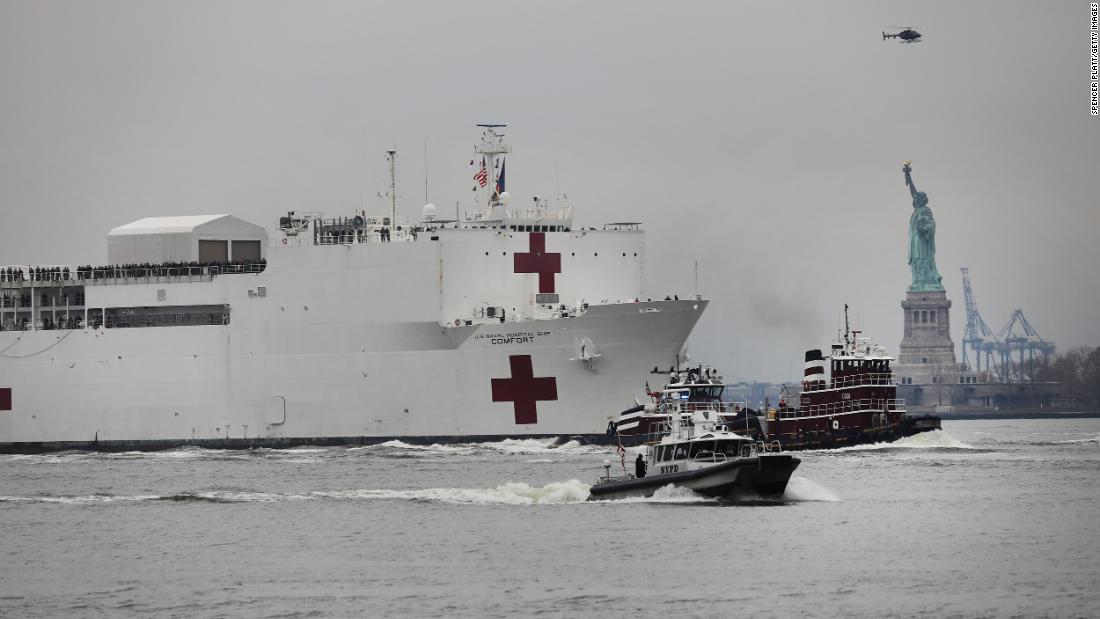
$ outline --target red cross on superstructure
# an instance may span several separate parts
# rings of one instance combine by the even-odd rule
[[[539,293],[555,293],[555,274],[561,272],[561,253],[547,253],[545,249],[545,232],[531,232],[529,240],[529,253],[514,253],[514,273],[539,273]]]
[[[513,355],[509,357],[511,374],[511,378],[491,378],[492,401],[497,402],[513,401],[515,424],[537,424],[537,401],[557,400],[556,379],[552,377],[534,377],[531,355]]]

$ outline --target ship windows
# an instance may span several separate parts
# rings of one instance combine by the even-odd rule
[[[188,306],[126,307],[105,308],[103,320],[106,328],[129,328],[191,326],[228,325],[230,321],[230,310],[228,305],[192,305]],[[94,319],[90,317],[92,324]]]

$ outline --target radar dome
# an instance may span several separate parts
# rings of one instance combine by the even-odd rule
[[[500,194],[499,198],[501,203],[506,205],[510,203],[510,199],[511,197],[509,192],[505,191]]]
[[[424,205],[422,209],[423,221],[431,221],[435,220],[437,215],[437,211],[435,205],[429,203],[429,204]]]

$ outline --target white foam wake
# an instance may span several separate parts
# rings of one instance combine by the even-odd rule
[[[348,451],[375,450],[379,448],[386,448],[424,452],[447,453],[470,453],[474,450],[470,445],[466,444],[446,445],[439,444],[423,445],[407,443],[399,440],[391,440],[375,445],[371,445],[349,448]]]
[[[839,502],[841,499],[828,489],[815,482],[800,476],[792,476],[788,482],[787,486],[783,495],[785,499],[795,501],[810,501]]]
[[[615,449],[609,446],[585,445],[573,440],[558,445],[555,439],[506,439],[499,441],[477,443],[441,444],[422,445],[409,443],[399,440],[393,440],[378,444],[351,448],[347,451],[375,450],[385,448],[415,452],[447,454],[468,454],[492,452],[507,455],[530,455],[563,454],[575,455],[612,453]]]
[[[942,430],[934,430],[902,438],[892,442],[882,442],[838,448],[830,451],[848,452],[865,451],[873,451],[889,449],[977,449],[972,446],[959,440]]]
[[[382,489],[365,489],[359,490],[310,493],[314,496],[341,499],[383,499],[414,500],[458,504],[470,504],[489,505],[494,504],[517,505],[544,505],[576,503],[585,501],[589,494],[589,486],[575,479],[563,482],[555,482],[539,487],[523,483],[511,482],[492,488],[437,488],[400,490]]]
[[[31,504],[53,503],[58,504],[86,505],[152,501],[165,501],[225,503],[262,503],[329,499],[344,500],[409,500],[459,504],[495,505],[552,505],[584,502],[589,496],[589,486],[575,479],[563,482],[554,482],[541,487],[520,483],[508,483],[492,488],[436,488],[399,490],[387,489],[369,489],[291,493],[278,493],[218,490],[220,491],[190,492],[168,495],[104,495],[23,497],[17,496],[0,496],[0,503]]]
[[[1088,438],[1072,439],[1058,441],[1059,444],[1081,444],[1100,443],[1100,434],[1096,434]]]
[[[718,499],[707,497],[682,486],[676,486],[669,484],[657,489],[651,497],[629,497],[611,500],[602,502],[615,504],[632,503],[709,503],[718,502]]]

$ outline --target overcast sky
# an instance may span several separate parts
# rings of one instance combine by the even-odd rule
[[[896,353],[901,337],[901,300],[910,281],[905,251],[911,203],[899,162],[912,158],[915,182],[928,194],[937,222],[937,262],[953,306],[952,329],[958,350],[966,318],[958,267],[970,266],[979,308],[996,331],[1019,306],[1043,336],[1063,349],[1100,343],[1100,200],[1097,188],[1099,119],[1089,115],[1088,3],[928,2],[787,3],[759,2],[32,2],[0,1],[0,264],[103,263],[108,229],[144,216],[227,212],[269,227],[289,208],[343,214],[357,208],[382,209],[375,195],[387,178],[383,149],[397,143],[401,212],[416,217],[424,201],[424,139],[429,140],[429,199],[444,211],[471,198],[468,164],[478,121],[510,124],[509,191],[517,198],[567,193],[579,225],[638,219],[646,224],[649,292],[690,294],[697,259],[701,294],[714,300],[692,338],[691,355],[723,367],[728,377],[797,381],[805,348],[828,346],[846,301],[867,331]],[[911,23],[926,40],[911,46],[881,40],[881,31]]]

